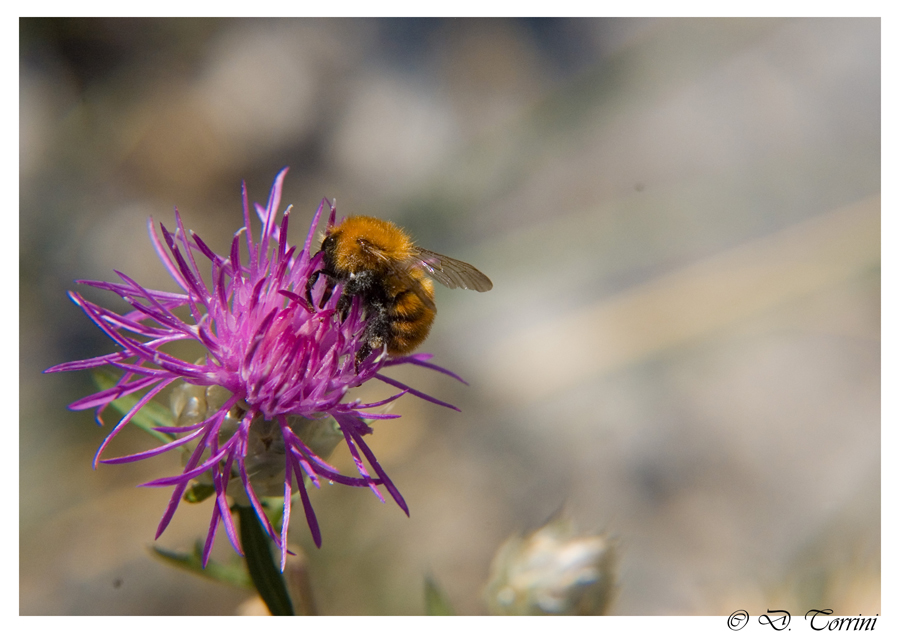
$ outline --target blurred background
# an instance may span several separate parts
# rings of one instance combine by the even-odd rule
[[[317,551],[302,520],[294,520],[291,539],[308,554],[315,601],[323,614],[423,614],[423,579],[430,573],[460,614],[486,614],[483,594],[492,557],[507,536],[537,527],[562,508],[581,528],[615,538],[619,568],[612,614],[728,614],[737,609],[826,609],[849,615],[880,613],[880,22],[876,19],[414,19],[21,19],[20,24],[20,613],[25,614],[232,614],[253,595],[166,567],[147,553],[170,491],[134,487],[180,469],[177,455],[91,470],[91,459],[107,430],[65,405],[95,389],[87,372],[41,375],[50,365],[113,351],[115,346],[65,297],[77,279],[115,280],[114,268],[155,289],[175,290],[146,237],[148,216],[171,226],[176,204],[188,226],[221,253],[241,224],[240,183],[246,180],[251,200],[264,201],[277,170],[290,165],[282,202],[293,204],[291,240],[300,241],[321,197],[336,198],[339,212],[394,219],[427,248],[471,262],[493,279],[490,294],[437,289],[438,320],[422,351],[471,382],[468,388],[431,371],[396,371],[395,377],[463,409],[459,414],[406,396],[392,408],[403,418],[377,422],[370,444],[410,505],[411,517],[363,490],[332,486],[311,494],[325,539]],[[159,545],[187,551],[207,531],[210,502],[180,508]],[[155,440],[138,431],[120,435],[108,455],[146,450]],[[234,555],[222,533],[213,556],[225,561]],[[116,297],[86,292],[90,298],[124,312]],[[346,450],[333,461],[352,473]]]

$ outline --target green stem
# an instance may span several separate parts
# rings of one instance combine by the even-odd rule
[[[240,521],[240,538],[250,576],[259,594],[273,615],[294,615],[294,610],[284,582],[284,578],[272,557],[268,536],[264,531],[253,508],[248,506],[235,506]]]

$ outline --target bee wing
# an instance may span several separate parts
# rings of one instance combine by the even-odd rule
[[[415,246],[417,264],[421,266],[427,274],[440,283],[450,288],[457,288],[472,289],[482,293],[491,289],[493,285],[490,279],[470,264]]]
[[[420,282],[411,276],[410,269],[410,262],[395,260],[384,254],[382,250],[367,240],[360,238],[358,242],[361,248],[383,261],[389,274],[402,282],[403,286],[414,292],[425,305],[432,310],[436,310],[433,298],[428,296],[422,287]]]

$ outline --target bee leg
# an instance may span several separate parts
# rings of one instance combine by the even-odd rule
[[[333,277],[324,269],[320,269],[313,272],[307,281],[305,294],[308,308],[310,312],[314,312],[314,307],[312,295],[312,289],[321,274],[326,276],[326,286],[324,290],[322,298],[318,306],[320,310],[330,298],[336,283]]]
[[[376,336],[371,338],[367,327],[367,336],[362,345],[357,352],[355,358],[355,368],[357,375],[359,372],[359,365],[372,353],[380,349],[385,349],[385,344],[382,338]]]
[[[375,350],[384,348],[391,332],[391,318],[385,304],[378,302],[370,302],[364,340],[356,355],[356,368],[358,373],[359,364]]]
[[[326,304],[331,297],[336,284],[335,280],[331,277],[327,277],[326,287],[323,292],[322,300],[321,300],[319,305],[320,309]]]
[[[312,288],[318,279],[319,276],[325,272],[321,269],[318,269],[311,274],[306,284],[306,290],[305,294],[307,302],[307,306],[310,312],[314,312],[313,305],[312,292]]]
[[[347,318],[352,302],[352,295],[345,290],[338,300],[336,308],[342,322]]]
[[[372,351],[372,349],[369,345],[367,339],[362,347],[360,347],[355,356],[355,371],[358,375],[360,365],[369,355]]]
[[[352,273],[347,277],[342,279],[343,287],[343,293],[338,302],[337,308],[342,320],[345,320],[349,311],[353,297],[359,295],[365,298],[372,297],[372,291],[378,287],[378,278],[372,271],[360,271],[362,272]],[[378,307],[373,304],[373,307]]]

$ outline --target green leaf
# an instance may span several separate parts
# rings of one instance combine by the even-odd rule
[[[424,580],[424,584],[426,615],[431,616],[443,616],[456,615],[453,608],[445,594],[438,585],[435,579],[431,576],[427,575]]]
[[[273,615],[294,615],[294,610],[279,568],[275,566],[270,547],[270,540],[259,521],[253,508],[248,506],[235,506],[234,508],[239,515],[241,544],[244,551],[248,571],[255,587]]]
[[[172,442],[172,437],[168,435],[155,430],[154,427],[174,426],[170,409],[151,399],[132,418],[130,422],[158,439],[163,443],[168,443]],[[112,388],[118,382],[118,378],[114,373],[103,370],[96,370],[92,372],[94,381],[100,390]],[[133,394],[116,399],[110,404],[123,415],[127,414],[140,398],[138,395]]]
[[[235,558],[232,563],[223,564],[210,560],[204,569],[202,565],[202,553],[203,545],[202,541],[198,539],[192,552],[188,553],[170,551],[156,546],[151,547],[153,553],[163,561],[178,568],[201,576],[205,578],[233,586],[244,588],[254,588],[253,583],[242,560]]]

